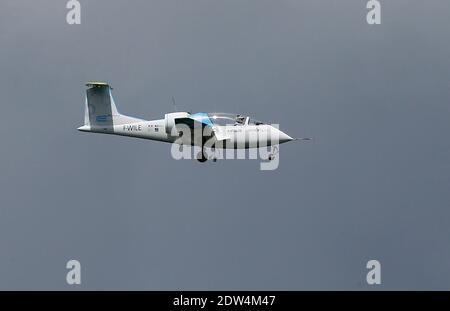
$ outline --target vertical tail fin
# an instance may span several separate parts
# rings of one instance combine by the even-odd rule
[[[92,127],[99,126],[103,127],[108,126],[113,126],[113,115],[117,115],[118,112],[111,94],[111,87],[107,83],[99,82],[89,82],[85,85],[89,88],[86,91],[85,123],[85,125],[88,125]]]
[[[106,82],[89,82],[85,85],[89,88],[86,91],[84,126],[80,127],[79,130],[86,131],[100,130],[103,132],[112,132],[114,125],[118,125],[143,121],[139,119],[122,115],[118,111],[111,93],[112,88]]]

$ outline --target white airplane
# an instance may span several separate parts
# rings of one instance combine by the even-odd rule
[[[117,109],[112,96],[110,85],[104,82],[88,82],[86,93],[84,125],[77,129],[81,131],[88,132],[110,134],[140,138],[184,145],[200,146],[201,150],[197,156],[198,161],[205,162],[208,158],[204,148],[223,148],[240,149],[255,148],[280,144],[294,140],[293,138],[279,130],[275,127],[242,115],[225,113],[201,113],[175,112],[167,113],[163,119],[153,120],[145,120],[120,114]],[[270,153],[269,160],[273,159],[274,155]],[[308,140],[307,137],[300,140]]]

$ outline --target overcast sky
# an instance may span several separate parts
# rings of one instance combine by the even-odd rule
[[[382,0],[382,25],[371,26],[366,23],[366,1],[356,0],[227,0],[143,1],[82,0],[81,25],[67,25],[65,0],[1,0],[0,5],[0,289],[57,289],[234,290],[450,289],[450,1]],[[85,84],[89,80],[110,81],[119,111],[146,119],[162,118],[173,107],[169,99],[174,95],[179,109],[197,111],[221,111],[247,114],[264,121],[280,124],[280,129],[295,137],[315,137],[313,142],[282,144],[278,171],[260,171],[258,160],[230,160],[213,163],[171,159],[169,144],[136,139],[79,132],[75,129],[83,124]],[[382,285],[371,287],[366,283],[366,262],[372,258],[382,262]],[[75,287],[66,284],[66,261],[77,258],[82,265],[82,285]]]

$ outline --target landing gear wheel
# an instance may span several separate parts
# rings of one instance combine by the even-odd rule
[[[200,151],[197,155],[197,160],[201,163],[203,163],[207,161],[207,157],[206,156],[204,150]]]
[[[215,145],[213,145],[211,149],[211,150],[213,153],[212,157],[211,158],[211,159],[213,162],[217,162],[217,157],[215,155]]]

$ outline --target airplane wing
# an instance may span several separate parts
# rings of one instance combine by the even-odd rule
[[[187,126],[191,129],[193,129],[196,127],[201,127],[205,126],[205,124],[188,117],[183,117],[185,118],[176,118],[175,121],[175,125],[180,124],[186,125]]]
[[[187,126],[192,130],[196,128],[210,127],[217,141],[225,140],[230,138],[217,127],[212,125],[212,123],[208,120],[201,120],[195,119],[188,117],[184,117],[186,118],[176,118],[175,120],[175,124],[183,124]]]

